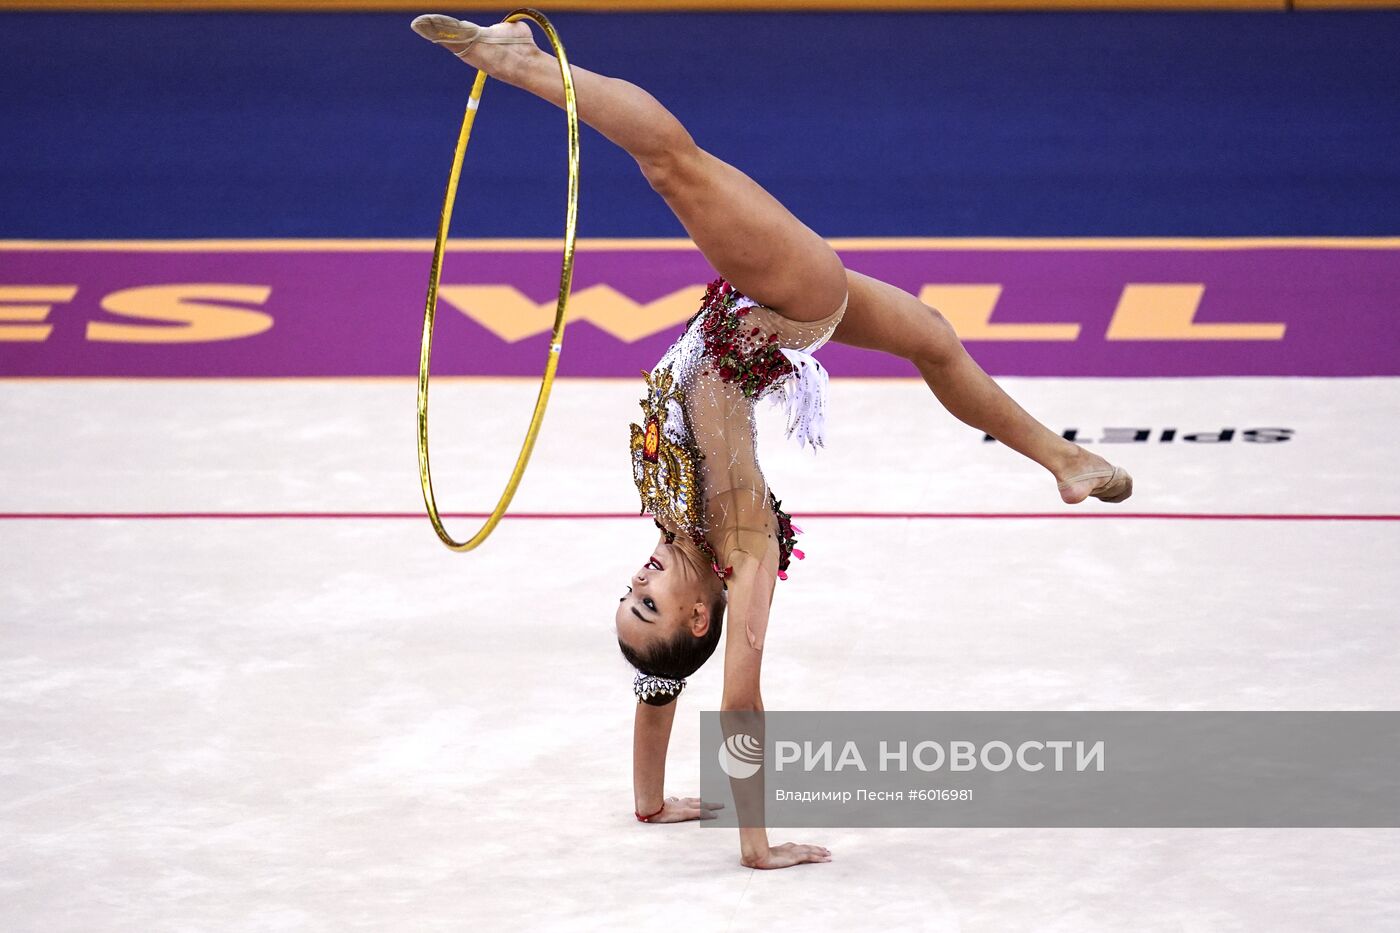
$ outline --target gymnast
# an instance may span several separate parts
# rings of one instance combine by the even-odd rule
[[[631,425],[632,465],[644,512],[652,515],[661,534],[651,553],[631,578],[615,614],[621,652],[635,669],[634,798],[636,819],[656,824],[708,818],[717,805],[694,798],[663,797],[665,759],[677,698],[686,680],[717,650],[726,612],[731,622],[724,649],[723,711],[761,714],[760,667],[775,583],[802,552],[795,547],[796,528],[765,481],[756,458],[754,408],[758,399],[775,399],[786,406],[789,436],[821,446],[826,372],[811,354],[829,339],[909,359],[948,412],[1041,465],[1055,477],[1063,502],[1124,501],[1133,491],[1130,474],[1052,432],[1019,407],[969,356],[940,313],[894,286],[847,269],[831,247],[745,174],[699,148],[679,121],[648,93],[631,83],[573,67],[579,118],[631,155],[721,278],[708,288],[700,310],[646,378],[642,425]],[[412,21],[414,30],[487,74],[562,107],[564,99],[556,57],[538,48],[526,22],[481,27],[448,16],[426,15]],[[830,850],[814,845],[770,845],[763,825],[740,825],[741,864],[763,870],[831,860]]]

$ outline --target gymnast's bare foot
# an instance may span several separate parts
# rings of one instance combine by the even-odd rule
[[[1124,470],[1111,464],[1103,458],[1078,447],[1076,454],[1060,469],[1055,472],[1060,494],[1066,504],[1077,504],[1092,496],[1106,502],[1121,502],[1132,495],[1132,477]]]
[[[528,24],[523,22],[500,23],[484,27],[443,14],[425,14],[412,21],[412,28],[420,35],[446,48],[464,61],[494,77],[508,80],[508,72],[512,66],[539,52]]]

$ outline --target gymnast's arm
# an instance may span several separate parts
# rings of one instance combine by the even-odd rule
[[[647,823],[666,823],[715,818],[711,811],[722,808],[722,804],[704,802],[698,797],[664,797],[666,754],[677,704],[675,699],[663,706],[655,706],[639,701],[635,711],[633,765],[635,814]]]
[[[760,685],[762,652],[776,577],[776,569],[743,551],[731,554],[733,573],[729,580],[728,623],[725,651],[725,676],[722,701],[721,726],[726,739],[736,734],[747,734],[764,745],[764,716]],[[764,771],[744,779],[731,779],[740,830],[741,861],[746,867],[768,869],[788,867],[806,862],[830,861],[830,852],[822,847],[789,843],[770,847],[764,819]]]
[[[654,706],[638,700],[634,719],[633,772],[635,813],[644,816],[663,810],[666,755],[677,704],[675,700],[663,706]]]
[[[762,647],[773,587],[774,573],[767,572],[759,560],[742,551],[731,554],[732,572],[728,582],[728,620],[724,658],[724,679],[722,696],[721,729],[727,739],[737,734],[750,735],[762,745],[764,739],[763,707],[760,686]],[[757,868],[770,851],[764,819],[764,774],[760,772],[744,780],[730,779],[738,816],[742,864]]]

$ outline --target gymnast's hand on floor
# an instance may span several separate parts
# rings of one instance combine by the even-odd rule
[[[724,804],[707,802],[698,797],[689,797],[681,798],[672,796],[665,799],[662,811],[648,820],[649,823],[671,823],[695,820],[709,820],[717,818],[713,811],[723,809]]]
[[[776,869],[789,867],[805,863],[831,862],[831,851],[821,846],[786,843],[770,847],[766,855],[746,856],[741,861],[746,867],[758,869]]]

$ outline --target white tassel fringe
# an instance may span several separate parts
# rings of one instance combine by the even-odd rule
[[[814,449],[824,446],[826,394],[829,383],[828,373],[811,353],[781,347],[781,352],[794,368],[794,373],[780,383],[781,391],[772,393],[770,399],[773,407],[784,407],[787,424],[786,437],[795,437],[803,450],[810,441]]]

